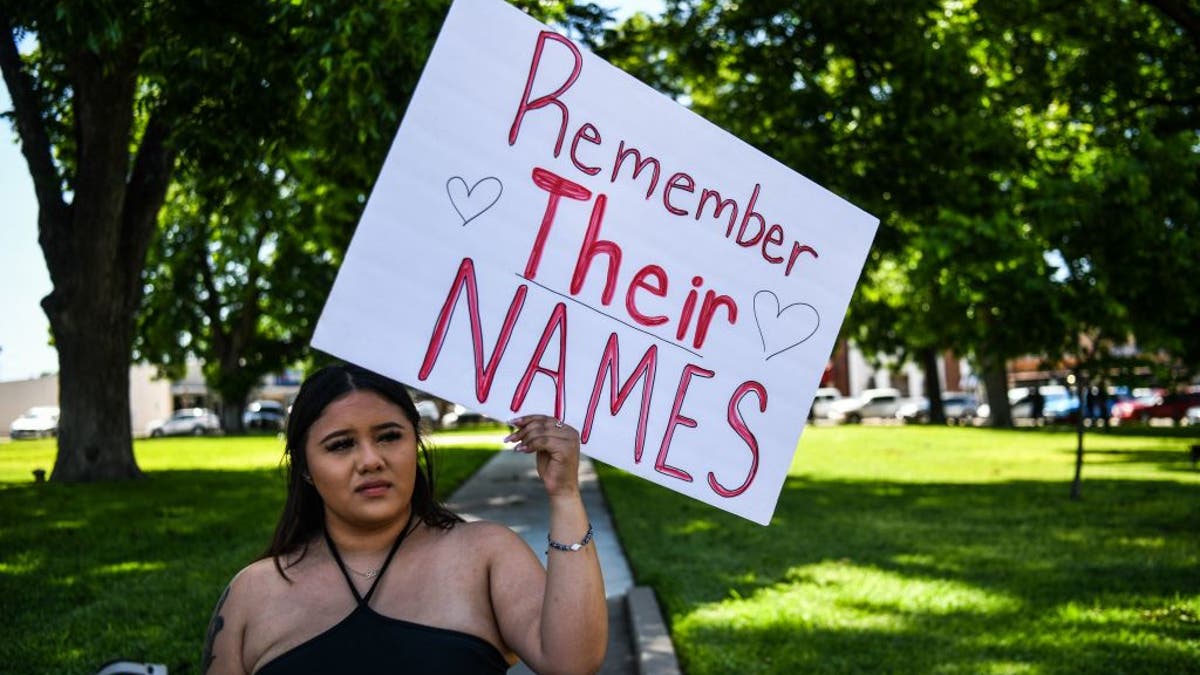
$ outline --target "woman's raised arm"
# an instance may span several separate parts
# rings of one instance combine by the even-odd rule
[[[607,646],[607,606],[599,560],[579,487],[579,436],[576,430],[552,417],[532,415],[511,420],[515,429],[506,440],[515,441],[519,452],[536,453],[538,473],[547,491],[550,510],[546,569],[543,575],[535,560],[494,567],[493,602],[504,638],[531,668],[540,673],[593,673],[601,667]],[[535,570],[532,574],[521,570],[530,570],[529,562]]]

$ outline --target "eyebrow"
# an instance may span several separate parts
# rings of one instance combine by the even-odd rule
[[[398,428],[405,431],[405,426],[395,421],[389,421],[371,427],[371,431],[379,431],[392,428]],[[351,429],[339,429],[328,434],[319,441],[319,444],[324,444],[328,441],[337,437],[350,434]]]

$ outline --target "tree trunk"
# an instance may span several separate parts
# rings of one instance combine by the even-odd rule
[[[922,365],[925,373],[924,384],[925,395],[929,402],[929,423],[934,424],[945,425],[946,420],[944,409],[937,361],[939,354],[935,348],[930,347],[920,350]]]
[[[246,401],[244,396],[239,400],[234,400],[222,396],[219,408],[219,413],[222,430],[227,434],[231,433],[238,434],[245,432],[242,415]]]
[[[132,330],[127,321],[117,321],[106,330],[89,330],[100,322],[94,318],[80,321],[63,316],[69,309],[51,320],[59,357],[61,417],[59,423],[57,456],[50,480],[66,482],[131,479],[142,475],[133,456],[129,391],[130,387],[129,371]],[[42,304],[52,305],[51,295]]]
[[[990,412],[989,417],[989,424],[994,427],[1011,428],[1013,423],[1007,392],[1007,373],[1003,359],[989,358],[984,367],[984,380]]]

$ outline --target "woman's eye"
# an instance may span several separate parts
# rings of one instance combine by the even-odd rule
[[[341,438],[332,441],[325,446],[328,451],[335,452],[346,450],[354,446],[353,440],[349,438]]]
[[[378,438],[379,442],[392,442],[400,440],[402,436],[399,431],[388,431],[380,434]]]

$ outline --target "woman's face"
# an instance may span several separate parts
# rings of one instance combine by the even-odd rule
[[[308,468],[314,486],[324,501],[327,523],[334,521],[353,527],[376,528],[408,517],[417,467],[417,432],[400,407],[373,391],[360,390],[351,392],[329,404],[308,431],[305,449]]]

